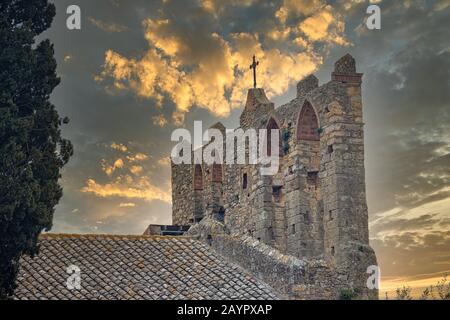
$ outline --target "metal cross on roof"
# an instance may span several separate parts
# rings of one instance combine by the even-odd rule
[[[256,87],[256,69],[259,64],[259,61],[256,61],[255,55],[253,55],[253,62],[250,66],[250,69],[253,69],[254,86],[255,89]]]

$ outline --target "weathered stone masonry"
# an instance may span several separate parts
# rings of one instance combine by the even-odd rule
[[[280,290],[291,298],[337,298],[342,290],[352,289],[360,298],[376,298],[377,290],[367,290],[366,283],[368,266],[377,264],[374,252],[369,246],[364,164],[364,143],[361,90],[362,74],[356,72],[355,60],[347,54],[335,63],[335,69],[329,82],[320,87],[316,76],[310,75],[297,84],[297,97],[290,102],[277,108],[267,98],[263,89],[250,89],[240,121],[240,129],[257,128],[280,129],[280,146],[268,146],[280,150],[280,168],[275,176],[260,176],[259,165],[172,165],[173,221],[174,225],[193,225],[204,224],[202,228],[194,227],[190,233],[195,234],[195,230],[208,230],[207,225],[213,219],[223,222],[223,233],[203,234],[204,238],[217,250],[256,274],[275,288]],[[240,243],[243,249],[249,245],[249,239],[274,250],[268,260],[258,251],[258,259],[248,252],[240,255],[235,247]],[[281,268],[286,259],[309,267],[308,272],[304,271],[292,275],[294,280],[281,284],[279,280],[300,267]],[[224,130],[223,126],[219,123],[213,127]],[[274,277],[273,272],[287,274]],[[272,259],[274,254],[282,260]]]

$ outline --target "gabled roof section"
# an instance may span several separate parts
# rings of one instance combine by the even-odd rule
[[[96,235],[45,234],[40,237],[40,253],[35,257],[23,256],[17,282],[18,286],[14,299],[278,299],[278,294],[266,284],[258,280],[238,266],[227,261],[204,243],[187,237],[179,237]],[[72,265],[79,266],[81,273],[81,290],[69,290],[66,284],[68,277],[67,268]]]

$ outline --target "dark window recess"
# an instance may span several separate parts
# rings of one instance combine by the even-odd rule
[[[316,171],[312,171],[314,172],[308,172],[307,175],[307,182],[309,185],[313,185],[317,186],[318,184],[318,172]]]
[[[269,227],[267,231],[268,235],[268,239],[270,240],[274,240],[274,235],[273,228],[271,227]]]
[[[274,201],[278,203],[281,201],[282,189],[282,187],[280,186],[273,186],[272,189],[272,193]]]
[[[329,210],[329,220],[332,221],[333,219],[333,217],[332,210]]]
[[[210,247],[212,244],[212,237],[213,236],[209,235],[207,237],[207,243]]]
[[[292,224],[291,229],[291,234],[295,234],[296,232],[296,228],[295,224]]]
[[[222,209],[217,213],[217,220],[221,222],[224,222],[225,216],[225,211],[226,210]]]
[[[247,173],[244,173],[243,176],[243,181],[242,183],[244,191],[246,188],[247,190],[248,184],[248,178]]]
[[[189,223],[194,223],[194,219],[189,219]]]
[[[310,220],[310,216],[309,211],[306,211],[304,215],[304,222],[309,224],[311,222]]]
[[[293,174],[293,166],[289,166],[288,172],[290,173],[288,174]]]
[[[327,149],[328,154],[330,154],[334,152],[334,150],[333,145],[329,145],[327,148]]]
[[[333,255],[334,257],[335,252],[335,248],[333,245],[331,248],[331,255]]]

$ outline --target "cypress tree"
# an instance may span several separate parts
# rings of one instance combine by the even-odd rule
[[[50,95],[60,81],[56,74],[56,64],[53,47],[49,40],[37,42],[36,37],[50,27],[55,14],[55,7],[46,0],[2,0],[0,4],[0,298],[5,299],[13,295],[21,255],[26,254],[33,256],[38,252],[38,235],[43,231],[50,230],[55,206],[62,196],[62,189],[58,182],[61,169],[68,161],[73,152],[71,142],[61,137],[61,125],[68,122],[68,118],[62,119],[49,99]]]

